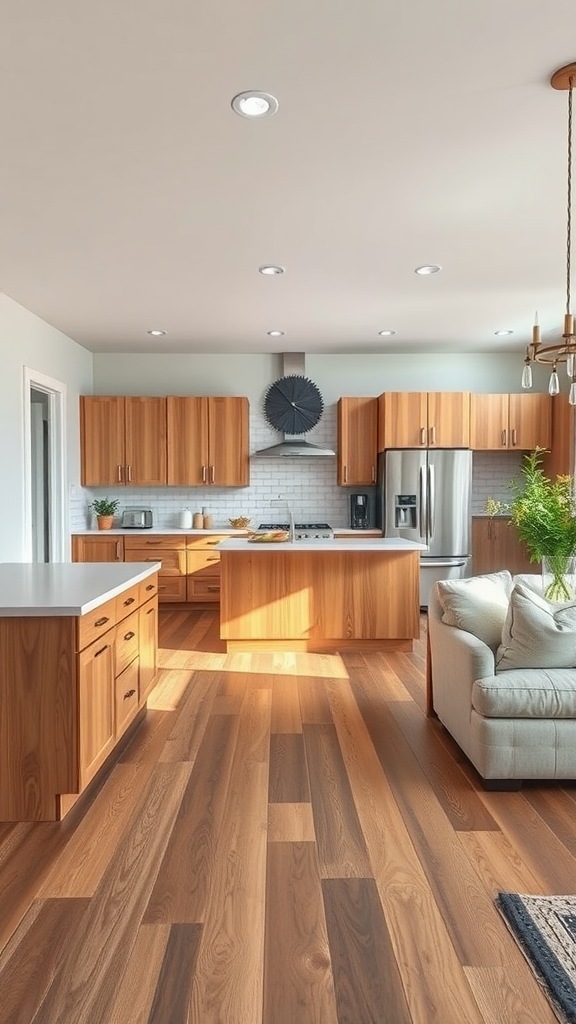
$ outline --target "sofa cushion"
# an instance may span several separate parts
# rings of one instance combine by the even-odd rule
[[[478,679],[473,684],[471,698],[473,708],[484,717],[497,718],[556,718],[563,719],[576,718],[576,673],[569,669],[512,669],[498,674]]]
[[[509,597],[512,587],[512,575],[505,570],[497,573],[475,576],[459,580],[445,580],[436,583],[436,590],[442,609],[442,622],[470,632],[485,643],[495,651],[501,642],[503,625],[507,614]]]
[[[576,604],[552,605],[529,588],[518,583],[513,586],[509,606],[502,632],[502,641],[496,653],[496,672],[521,668],[565,668],[576,667]]]

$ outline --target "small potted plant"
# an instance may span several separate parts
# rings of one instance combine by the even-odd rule
[[[113,525],[114,515],[118,508],[120,502],[116,499],[103,498],[93,500],[89,506],[93,511],[97,518],[98,529],[111,529]]]

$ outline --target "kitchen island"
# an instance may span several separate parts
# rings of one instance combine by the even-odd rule
[[[252,543],[245,539],[229,539],[219,545],[221,564],[220,635],[229,650],[281,650],[330,651],[356,648],[410,651],[419,633],[419,559],[425,545],[392,538],[363,539],[347,538],[335,540],[317,540],[276,543]]]
[[[37,821],[60,820],[99,770],[126,731],[145,709],[146,699],[156,675],[158,562],[134,564],[0,563],[0,821]]]

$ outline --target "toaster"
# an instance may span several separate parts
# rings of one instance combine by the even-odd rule
[[[145,529],[153,527],[153,514],[151,509],[131,508],[123,510],[121,524],[122,528]]]

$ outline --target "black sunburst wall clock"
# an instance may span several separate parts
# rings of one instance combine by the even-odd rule
[[[324,407],[323,399],[319,389],[310,379],[300,375],[287,375],[272,383],[266,393],[264,401],[264,410],[267,421],[275,428],[291,435],[303,434],[315,426],[321,419]]]

